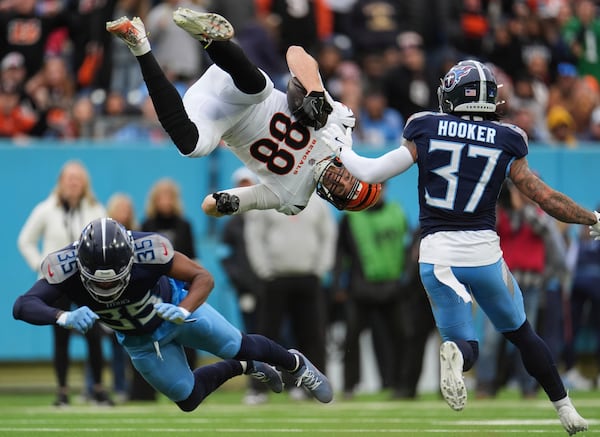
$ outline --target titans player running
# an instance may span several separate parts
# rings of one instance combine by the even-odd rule
[[[458,411],[464,408],[468,396],[462,374],[473,366],[478,356],[478,344],[472,318],[472,298],[476,300],[499,331],[519,349],[526,369],[540,384],[555,407],[564,429],[571,435],[587,429],[588,424],[574,408],[558,373],[547,345],[534,331],[526,319],[521,291],[504,262],[495,227],[496,200],[505,178],[509,177],[518,189],[555,218],[564,222],[590,225],[595,236],[600,231],[599,214],[582,208],[567,196],[549,187],[529,169],[526,157],[528,150],[526,134],[518,127],[496,121],[497,84],[491,71],[479,62],[468,60],[453,66],[445,76],[438,90],[441,113],[426,112],[414,114],[406,123],[401,147],[378,158],[370,159],[358,155],[351,150],[351,138],[335,127],[326,132],[327,141],[340,147],[340,158],[348,170],[359,179],[369,182],[382,182],[405,171],[416,161],[419,170],[418,185],[422,239],[420,246],[420,275],[429,297],[436,324],[443,340],[440,350],[441,370],[441,393],[451,408]]]
[[[128,231],[113,219],[103,218],[91,222],[83,231],[78,242],[48,255],[42,263],[43,278],[37,281],[28,292],[17,298],[13,308],[13,317],[35,325],[57,324],[84,333],[98,320],[114,330],[118,340],[130,356],[134,366],[153,387],[173,401],[184,411],[192,411],[211,393],[227,380],[244,372],[264,382],[275,392],[282,392],[282,381],[278,372],[266,362],[292,374],[296,382],[320,402],[329,403],[334,395],[326,377],[300,352],[286,349],[264,336],[241,333],[206,302],[213,285],[213,278],[204,268],[173,248],[169,240],[158,234]],[[193,370],[189,368],[183,346],[204,350],[225,360]],[[77,310],[64,312],[51,305],[64,294],[78,306]]]
[[[202,208],[206,214],[214,216],[243,212],[252,209],[275,209],[286,214],[296,214],[303,209],[314,190],[339,209],[358,210],[367,208],[375,203],[381,192],[380,184],[363,184],[346,171],[338,160],[332,158],[332,150],[321,139],[321,128],[332,123],[345,127],[354,127],[355,120],[351,110],[332,99],[324,90],[315,59],[298,46],[288,48],[286,59],[292,75],[286,94],[276,89],[272,81],[247,58],[241,48],[231,40],[235,31],[229,22],[220,15],[179,8],[172,13],[175,23],[202,43],[214,64],[187,90],[182,100],[177,91],[165,76],[153,55],[143,22],[137,17],[130,19],[125,17],[106,23],[107,30],[125,42],[137,59],[160,122],[182,155],[189,157],[207,156],[224,141],[229,149],[259,178],[260,183],[250,187],[234,188],[209,195],[203,201]]]

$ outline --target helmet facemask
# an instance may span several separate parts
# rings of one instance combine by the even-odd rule
[[[134,261],[133,256],[133,243],[131,235],[123,226],[111,219],[99,219],[90,223],[84,230],[78,244],[78,255],[77,262],[79,269],[81,281],[86,289],[95,300],[101,303],[108,303],[116,301],[121,295],[128,285],[131,277],[131,272]]]
[[[369,184],[362,182],[355,177],[346,169],[338,158],[328,158],[319,162],[315,167],[315,179],[317,183],[316,191],[318,195],[332,204],[339,210],[343,210],[356,211],[366,209],[373,205],[377,200],[381,191],[381,184]]]

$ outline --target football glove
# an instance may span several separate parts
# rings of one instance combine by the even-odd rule
[[[598,221],[593,225],[589,226],[590,233],[589,231],[589,233],[591,237],[595,240],[600,240],[600,213],[596,211],[594,211],[594,213]]]
[[[170,322],[177,324],[183,324],[187,318],[190,314],[190,312],[184,308],[168,303],[163,302],[155,304],[154,307],[160,317]]]
[[[325,92],[321,91],[313,91],[304,97],[302,104],[293,114],[301,124],[312,127],[317,131],[326,125],[328,116],[332,112],[333,108],[326,99]]]
[[[353,144],[352,139],[352,129],[350,128],[343,129],[338,124],[330,124],[322,133],[322,141],[329,147],[336,157],[340,156],[342,150],[346,148],[351,149]]]
[[[92,327],[99,316],[88,308],[87,306],[83,306],[73,311],[68,311],[64,312],[58,317],[57,322],[58,325],[68,329],[74,329],[83,334],[84,334]]]
[[[225,192],[220,193],[213,193],[213,197],[216,201],[216,208],[219,213],[229,215],[235,213],[239,208],[239,197]]]

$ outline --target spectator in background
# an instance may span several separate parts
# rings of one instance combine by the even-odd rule
[[[44,137],[63,138],[74,138],[76,134],[71,109],[74,104],[76,95],[76,84],[66,59],[60,56],[51,55],[45,58],[42,69],[36,77],[28,81],[26,90],[33,100],[37,110],[45,116],[46,127],[44,133]]]
[[[553,145],[569,148],[577,147],[577,139],[575,133],[575,123],[570,113],[563,107],[556,105],[550,108],[547,115],[547,126],[550,134],[549,143]]]
[[[575,133],[580,134],[586,130],[588,126],[591,113],[596,106],[600,105],[600,96],[597,81],[589,76],[583,77],[578,76],[576,68],[573,64],[565,63],[560,63],[557,68],[557,74],[556,81],[549,87],[548,109],[557,106],[561,106],[568,111],[573,120]]]
[[[202,71],[202,60],[203,50],[195,40],[191,38],[176,25],[172,18],[172,14],[178,7],[195,8],[200,11],[205,9],[196,2],[185,0],[164,0],[151,8],[146,18],[145,23],[152,32],[150,37],[155,57],[170,82],[177,82],[190,83],[198,77]]]
[[[111,341],[112,359],[111,363],[113,378],[113,387],[115,399],[122,403],[129,399],[129,392],[130,388],[129,377],[129,373],[131,370],[129,358],[123,346],[119,344],[115,334],[113,330],[105,325],[102,325],[103,332],[107,333]],[[138,230],[139,226],[137,222],[133,201],[127,193],[117,192],[111,196],[107,202],[107,215],[122,225],[127,229],[133,231]]]
[[[394,0],[357,0],[354,4],[350,15],[349,28],[345,30],[352,40],[353,49],[355,50],[357,59],[361,62],[363,57],[370,53],[383,53],[386,49],[395,45],[397,35],[408,27],[406,11],[402,1]]]
[[[324,276],[331,270],[334,260],[336,233],[336,223],[329,205],[314,193],[302,213],[290,216],[271,210],[247,212],[244,233],[249,260],[258,277],[264,282],[264,296],[259,305],[258,333],[277,339],[282,337],[282,332],[286,319],[290,324],[290,338],[280,341],[286,347],[298,346],[318,368],[324,369],[326,361],[325,346],[326,319],[325,296],[323,288]],[[247,396],[246,403],[260,403],[266,400],[263,396]],[[259,387],[254,387],[255,392],[250,395],[261,393]],[[296,345],[288,344],[292,340]]]
[[[600,242],[590,238],[587,228],[581,226],[578,240],[574,241],[570,251],[574,259],[570,260],[573,267],[571,288],[569,294],[569,300],[571,328],[564,351],[565,372],[563,376],[566,385],[573,389],[590,389],[593,385],[592,381],[582,375],[580,367],[582,363],[578,351],[578,341],[581,337],[582,329],[587,324],[595,340],[594,357],[593,363],[595,367],[596,379],[596,388],[600,388],[600,316],[600,290],[598,284],[600,284]]]
[[[596,78],[600,82],[600,20],[597,15],[597,7],[594,1],[590,0],[581,0],[574,5],[575,13],[563,26],[562,31],[563,37],[570,47],[573,54],[577,60],[577,67],[578,71],[581,76],[589,74]]]
[[[548,89],[544,83],[536,79],[528,72],[524,71],[514,78],[513,91],[510,101],[509,113],[514,117],[513,122],[530,134],[529,140],[533,141],[548,141],[549,135],[546,117],[548,101]],[[523,127],[516,121],[524,119],[525,123]],[[532,118],[531,123],[527,123],[527,118]]]
[[[298,45],[304,47],[306,51],[315,56],[320,42],[331,36],[333,29],[333,15],[326,0],[318,0],[298,2],[292,5],[286,0],[257,0],[255,4],[257,13],[260,17],[268,17],[271,22],[277,23],[277,31],[280,55],[285,55],[287,48],[293,45]]]
[[[586,132],[578,138],[583,142],[587,142],[595,146],[600,142],[600,106],[597,106],[591,113],[589,126]]]
[[[367,90],[363,98],[362,105],[354,132],[357,140],[362,143],[371,148],[382,148],[386,146],[397,145],[401,139],[404,122],[402,115],[396,110],[388,106],[385,94],[379,88],[372,88]]]
[[[398,355],[404,353],[404,348],[400,349],[395,348],[396,339],[402,335],[397,328],[400,324],[396,317],[397,300],[402,299],[400,295],[400,281],[404,270],[406,245],[409,233],[407,218],[401,206],[396,202],[385,201],[383,194],[374,206],[366,210],[344,214],[339,224],[336,255],[333,279],[334,301],[343,303],[346,323],[346,338],[344,344],[344,380],[343,388],[346,399],[352,397],[360,379],[360,335],[366,328],[371,328],[373,344],[375,350],[382,388],[390,388],[393,384],[393,377],[399,361]]]
[[[398,42],[402,55],[402,63],[398,66],[387,71],[382,81],[383,90],[388,99],[389,106],[399,111],[402,116],[406,121],[413,113],[437,108],[437,104],[434,100],[435,94],[431,78],[428,73],[425,54],[422,43],[422,38],[416,32],[404,32],[398,36]]]
[[[248,257],[245,235],[245,213],[232,216],[226,221],[221,234],[221,242],[226,249],[226,254],[221,260],[221,264],[236,292],[239,306],[243,319],[245,333],[257,332],[257,308],[261,299],[263,284],[252,267]],[[235,187],[250,186],[258,182],[257,176],[245,167],[239,167],[232,175],[232,181]]]
[[[184,209],[178,184],[170,178],[164,178],[159,180],[151,187],[146,204],[146,215],[141,224],[141,230],[145,232],[155,232],[165,236],[172,243],[175,250],[182,253],[194,261],[199,257],[196,251],[196,244],[191,224],[184,215]],[[197,350],[185,347],[185,351],[190,367],[195,369],[197,358]]]
[[[2,82],[0,85],[0,138],[11,138],[15,140],[23,139],[35,134],[34,129],[38,122],[38,116],[30,106],[21,102],[21,95],[18,89],[8,84]]]
[[[42,276],[40,269],[41,262],[47,254],[77,240],[85,225],[90,221],[105,215],[105,209],[97,200],[93,192],[89,175],[83,164],[77,161],[68,161],[63,166],[59,174],[56,186],[45,200],[36,205],[25,222],[18,236],[18,248],[30,268]],[[69,390],[67,379],[70,362],[69,355],[69,340],[71,331],[57,325],[53,325],[54,340],[53,363],[58,385],[57,397],[53,405],[64,406],[69,404]],[[88,355],[93,377],[92,397],[98,404],[113,405],[102,384],[103,356],[101,346],[101,330],[99,325],[85,333],[88,350]],[[71,301],[65,297],[55,303],[56,307],[66,311],[71,310]]]
[[[425,348],[430,335],[435,332],[435,322],[430,309],[430,303],[420,278],[418,264],[420,237],[420,229],[416,227],[413,231],[406,249],[405,266],[400,285],[399,297],[396,303],[396,313],[395,322],[398,326],[394,340],[394,349],[401,352],[396,354],[397,360],[392,381],[392,397],[396,399],[416,399],[418,384],[421,376],[425,354]]]

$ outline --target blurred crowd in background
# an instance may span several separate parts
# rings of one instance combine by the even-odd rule
[[[127,46],[104,30],[106,22],[124,16],[143,18],[156,57],[182,94],[210,64],[200,44],[172,22],[172,12],[179,7],[219,12],[236,27],[236,39],[251,59],[270,76],[278,88],[285,89],[288,75],[284,54],[289,44],[301,45],[317,58],[326,89],[336,99],[352,108],[357,118],[354,140],[373,150],[398,143],[406,120],[417,111],[438,109],[437,88],[443,74],[460,59],[476,58],[491,65],[500,84],[501,117],[525,130],[534,146],[572,147],[599,144],[600,136],[600,21],[597,2],[589,0],[257,0],[0,0],[0,137],[13,139],[12,144],[26,146],[32,138],[65,140],[97,139],[168,144],[168,137],[159,124],[138,67]],[[295,345],[294,330],[286,320],[265,321],[260,310],[265,288],[299,274],[316,281],[311,290],[323,299],[317,317],[308,319],[328,344],[319,344],[318,363],[335,354],[344,364],[343,395],[351,398],[360,387],[359,337],[366,328],[372,330],[382,388],[390,389],[394,398],[415,398],[426,341],[435,328],[416,270],[418,230],[405,227],[401,205],[391,201],[331,224],[343,238],[332,239],[331,258],[320,265],[328,271],[279,272],[280,276],[262,276],[253,271],[237,272],[251,283],[237,281],[225,262],[224,267],[239,293],[241,310],[248,329],[282,333],[282,344]],[[587,389],[600,385],[598,371],[580,373],[579,351],[595,354],[600,362],[600,353],[577,341],[580,334],[593,322],[597,340],[599,318],[590,317],[589,302],[598,306],[600,293],[594,288],[600,278],[600,246],[584,237],[572,239],[573,233],[548,217],[535,206],[519,198],[507,186],[498,208],[505,253],[528,253],[528,258],[507,255],[507,261],[531,301],[527,317],[537,316],[537,328],[551,346],[571,389]],[[144,223],[138,225],[128,194],[118,193],[124,206],[110,208],[113,218],[125,213],[122,220],[129,228],[156,229],[189,244],[191,239],[174,182],[162,181],[152,190]],[[535,395],[538,389],[521,375],[509,349],[499,340],[482,338],[482,354],[498,367],[483,373],[476,369],[478,396],[492,396],[515,376],[525,397]],[[371,266],[382,264],[362,254],[382,241],[400,247],[398,266],[370,279]],[[223,235],[223,245],[231,244],[230,254],[252,242],[236,219],[231,239]],[[126,398],[145,398],[135,380],[126,383],[116,377],[114,391]],[[372,231],[371,240],[356,231],[354,223],[364,223]],[[248,404],[266,401],[249,390]],[[232,176],[236,185],[243,182],[239,172]],[[370,293],[357,293],[369,286]],[[247,258],[243,265],[252,268]]]
[[[503,87],[499,97],[507,102],[499,107],[503,118],[523,128],[533,143],[569,147],[600,139],[600,22],[595,0],[334,0],[129,0],[0,0],[0,137],[24,138],[33,137],[66,139],[91,138],[161,142],[167,139],[157,120],[134,57],[130,56],[127,47],[104,30],[106,22],[125,15],[144,19],[156,58],[182,94],[210,64],[201,46],[172,22],[172,13],[178,6],[218,12],[230,20],[236,29],[236,39],[252,60],[272,77],[279,88],[284,88],[288,75],[283,53],[289,45],[300,44],[318,59],[325,86],[334,97],[353,109],[358,119],[355,140],[374,148],[394,143],[400,136],[405,120],[416,111],[437,109],[437,86],[445,71],[460,59],[475,58],[491,65]]]

